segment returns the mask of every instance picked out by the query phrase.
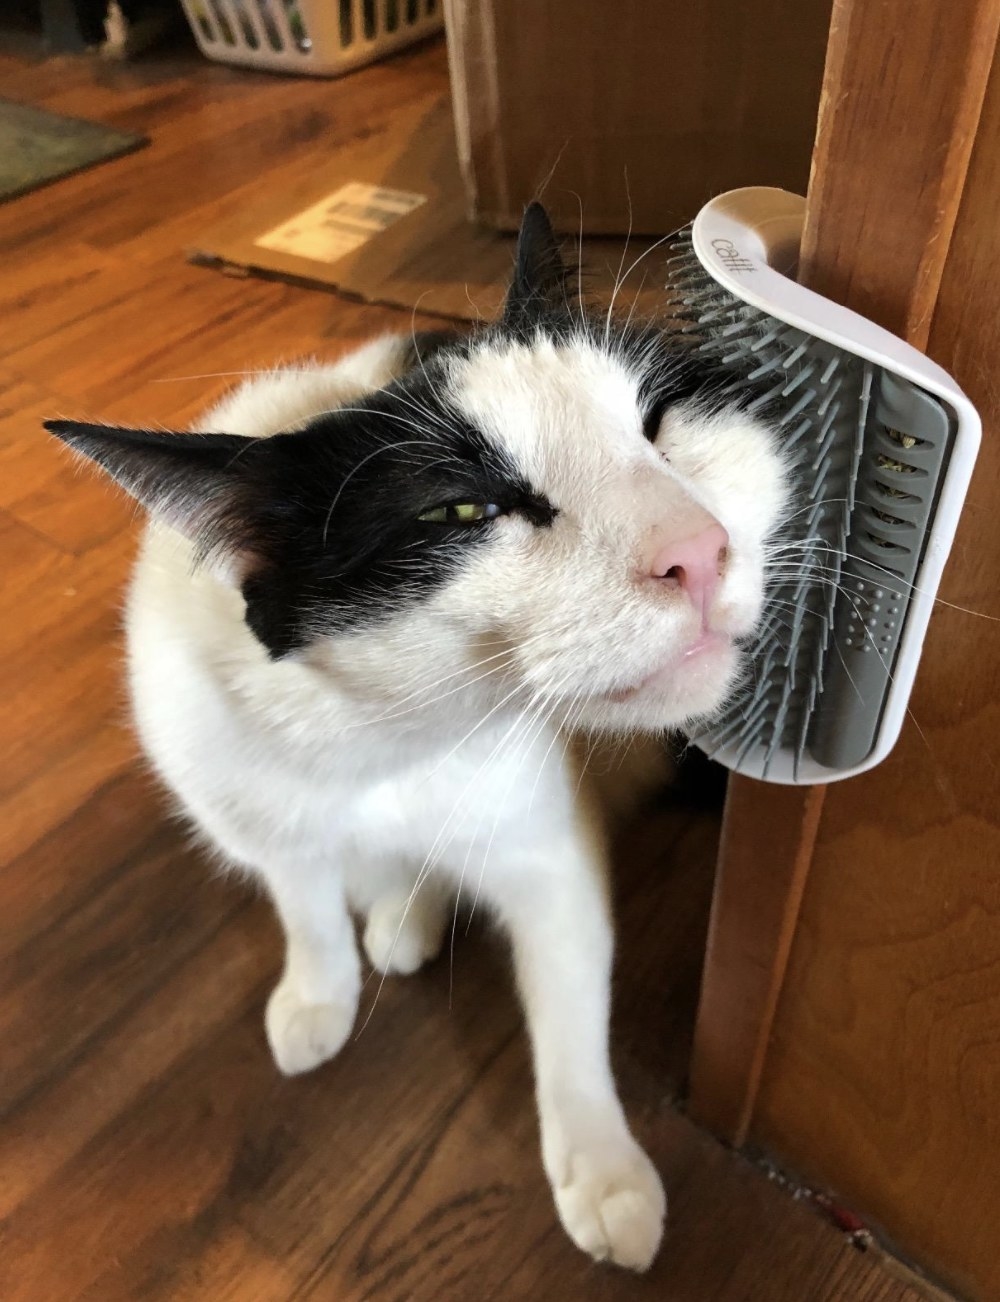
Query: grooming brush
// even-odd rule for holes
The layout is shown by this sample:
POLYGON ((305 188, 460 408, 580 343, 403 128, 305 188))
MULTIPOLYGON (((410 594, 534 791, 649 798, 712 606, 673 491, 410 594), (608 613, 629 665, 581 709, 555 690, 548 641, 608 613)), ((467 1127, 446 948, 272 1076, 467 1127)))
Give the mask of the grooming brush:
POLYGON ((710 202, 672 244, 666 289, 669 315, 691 344, 733 372, 728 392, 755 390, 749 409, 776 421, 792 487, 790 516, 776 540, 778 576, 768 583, 763 619, 750 648, 752 670, 723 713, 690 738, 698 747, 733 771, 782 784, 826 783, 866 771, 886 757, 900 734, 942 570, 950 549, 979 446, 982 425, 975 409, 948 374, 915 349, 876 325, 794 282, 806 201, 776 188, 751 188, 732 191, 710 202))

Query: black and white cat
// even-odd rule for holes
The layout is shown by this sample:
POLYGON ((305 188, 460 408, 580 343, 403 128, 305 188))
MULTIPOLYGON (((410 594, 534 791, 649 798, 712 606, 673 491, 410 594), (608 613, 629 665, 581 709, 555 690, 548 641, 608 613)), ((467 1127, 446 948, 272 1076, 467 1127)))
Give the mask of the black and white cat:
POLYGON ((566 273, 544 211, 534 205, 524 217, 513 283, 500 321, 463 337, 381 338, 336 364, 261 373, 221 402, 197 436, 54 422, 48 428, 103 467, 151 512, 128 603, 129 674, 139 732, 153 764, 214 849, 265 882, 287 936, 285 970, 267 1005, 265 1028, 276 1063, 286 1074, 307 1071, 339 1052, 355 1021, 361 972, 349 910, 363 914, 366 956, 381 973, 411 973, 437 953, 457 896, 486 904, 509 935, 533 1048, 544 1163, 564 1227, 586 1253, 640 1270, 649 1266, 660 1241, 666 1200, 657 1173, 631 1134, 610 1073, 608 1035, 612 936, 602 824, 569 736, 656 734, 717 710, 742 672, 739 644, 761 615, 766 544, 784 509, 784 474, 772 431, 718 395, 721 376, 657 331, 590 317, 568 294, 566 273))

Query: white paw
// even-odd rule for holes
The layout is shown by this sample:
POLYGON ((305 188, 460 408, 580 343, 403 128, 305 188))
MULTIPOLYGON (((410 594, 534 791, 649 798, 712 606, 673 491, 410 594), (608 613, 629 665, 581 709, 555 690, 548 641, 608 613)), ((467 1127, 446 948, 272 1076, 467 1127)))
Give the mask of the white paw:
POLYGON ((356 1002, 306 1003, 284 978, 270 995, 265 1014, 265 1029, 275 1063, 284 1074, 293 1075, 308 1071, 336 1055, 350 1033, 356 1015, 356 1002))
POLYGON ((407 895, 390 895, 376 901, 369 913, 363 937, 365 951, 374 968, 384 974, 410 975, 436 956, 441 948, 446 922, 446 909, 442 900, 428 890, 419 893, 411 902, 407 895))
POLYGON ((566 1161, 567 1179, 553 1189, 558 1211, 564 1227, 577 1246, 594 1258, 637 1271, 646 1271, 651 1264, 661 1243, 666 1206, 664 1190, 657 1172, 643 1151, 630 1138, 612 1151, 603 1148, 596 1152, 580 1151, 570 1153, 566 1161))

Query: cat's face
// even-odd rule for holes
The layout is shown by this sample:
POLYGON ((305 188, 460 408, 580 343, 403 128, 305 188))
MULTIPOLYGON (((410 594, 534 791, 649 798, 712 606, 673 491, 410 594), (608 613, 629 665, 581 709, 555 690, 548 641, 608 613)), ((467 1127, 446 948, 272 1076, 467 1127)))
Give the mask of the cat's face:
MULTIPOLYGON (((196 540, 243 589, 249 626, 273 657, 299 655, 352 668, 352 689, 379 699, 399 699, 459 667, 481 665, 493 699, 529 699, 574 724, 618 730, 672 727, 719 708, 742 670, 738 643, 757 623, 763 601, 765 546, 784 508, 784 474, 770 429, 717 397, 721 377, 659 332, 590 322, 567 300, 561 263, 544 215, 533 209, 522 232, 517 272, 503 318, 494 328, 426 350, 394 382, 272 438, 248 440, 238 434, 166 435, 55 423, 55 432, 99 462, 155 513, 196 540)), ((244 410, 255 400, 252 383, 229 408, 244 410)), ((252 420, 227 425, 245 434, 262 429, 252 420)))
POLYGON ((573 337, 475 349, 449 369, 454 403, 468 420, 505 450, 523 477, 554 510, 543 524, 516 512, 493 523, 489 544, 477 549, 437 601, 472 628, 482 616, 509 639, 520 671, 539 697, 569 704, 582 725, 619 729, 672 726, 716 710, 726 698, 742 669, 738 644, 757 624, 764 596, 765 545, 784 507, 783 474, 770 429, 728 406, 714 409, 709 395, 697 393, 698 377, 674 375, 661 357, 659 402, 644 393, 644 372, 628 349, 608 352, 600 339, 573 337))

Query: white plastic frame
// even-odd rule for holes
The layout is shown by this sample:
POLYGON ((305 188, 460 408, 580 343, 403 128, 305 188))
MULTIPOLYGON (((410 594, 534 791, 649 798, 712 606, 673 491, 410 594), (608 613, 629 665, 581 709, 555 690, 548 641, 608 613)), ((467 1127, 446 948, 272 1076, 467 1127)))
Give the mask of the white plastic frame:
MULTIPOLYGON (((806 204, 804 198, 773 187, 752 187, 728 192, 706 204, 693 222, 693 250, 709 275, 733 295, 767 314, 892 372, 940 399, 952 413, 956 427, 951 454, 941 482, 937 504, 915 580, 875 746, 865 761, 847 770, 832 770, 804 755, 794 772, 792 752, 779 751, 772 757, 765 780, 786 785, 825 783, 857 775, 879 764, 895 746, 904 721, 940 579, 952 545, 981 440, 981 417, 950 375, 915 348, 861 316, 800 285, 777 268, 795 271, 806 204)), ((722 746, 713 757, 736 770, 739 744, 722 746)), ((751 757, 746 757, 737 771, 760 779, 764 776, 751 757)))

